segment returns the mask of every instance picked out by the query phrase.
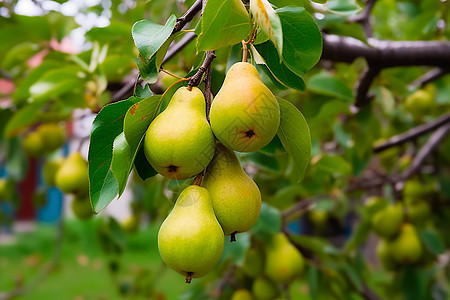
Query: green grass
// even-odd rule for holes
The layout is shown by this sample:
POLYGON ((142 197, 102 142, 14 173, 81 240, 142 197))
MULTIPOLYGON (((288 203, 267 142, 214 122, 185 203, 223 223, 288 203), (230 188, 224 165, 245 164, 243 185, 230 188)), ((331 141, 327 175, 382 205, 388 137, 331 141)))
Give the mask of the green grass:
MULTIPOLYGON (((145 229, 134 235, 126 236, 125 251, 117 258, 122 267, 115 280, 108 270, 108 265, 113 256, 103 254, 96 234, 100 221, 96 219, 86 222, 71 220, 66 222, 60 262, 57 268, 30 292, 16 299, 38 300, 45 299, 82 299, 86 300, 97 299, 122 299, 126 298, 118 292, 119 287, 126 290, 126 286, 132 285, 138 277, 144 288, 153 285, 155 290, 166 295, 166 299, 176 299, 188 289, 183 277, 168 268, 161 269, 162 262, 157 249, 157 226, 145 229), (156 276, 144 276, 149 273, 156 276), (139 278, 138 274, 143 274, 139 278)), ((56 233, 55 227, 51 226, 39 225, 35 232, 18 234, 17 242, 9 246, 0 246, 0 291, 6 291, 12 289, 17 282, 22 282, 26 285, 35 279, 45 266, 50 262, 54 249, 54 244, 56 233)), ((143 299, 142 295, 135 299, 143 299)))

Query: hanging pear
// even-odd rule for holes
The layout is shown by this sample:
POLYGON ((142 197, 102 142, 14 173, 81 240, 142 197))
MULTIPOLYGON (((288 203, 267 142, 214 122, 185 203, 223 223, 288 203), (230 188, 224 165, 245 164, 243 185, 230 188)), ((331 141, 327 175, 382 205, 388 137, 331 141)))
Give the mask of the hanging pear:
POLYGON ((202 277, 211 271, 217 264, 221 258, 224 246, 224 234, 214 214, 210 193, 204 188, 196 185, 192 185, 183 190, 178 199, 173 209, 161 226, 158 236, 158 247, 162 258, 167 265, 177 272, 186 277, 186 282, 189 283, 192 278, 202 277))
POLYGON ((263 83, 256 69, 252 64, 245 62, 240 62, 235 64, 229 69, 222 87, 216 96, 212 104, 210 114, 211 127, 217 139, 229 148, 242 152, 249 152, 256 151, 265 146, 273 139, 278 130, 280 122, 280 110, 279 105, 275 97, 272 93, 263 83))
POLYGON ((73 193, 79 195, 87 195, 89 188, 88 165, 85 159, 77 152, 73 152, 62 164, 58 169, 55 176, 55 182, 56 186, 60 188, 64 193, 73 193))
POLYGON ((275 282, 281 284, 287 284, 301 274, 304 268, 304 258, 297 248, 294 247, 283 233, 275 234, 266 248, 265 274, 275 282))
POLYGON ((379 211, 372 217, 371 223, 373 231, 379 236, 385 238, 389 238, 395 235, 398 231, 402 223, 404 218, 403 213, 403 208, 402 204, 398 203, 394 205, 390 205, 379 211))
POLYGON ((410 224, 406 223, 401 226, 399 234, 393 240, 389 241, 389 246, 392 258, 398 263, 408 265, 416 262, 422 257, 423 249, 420 238, 414 226, 410 224))
POLYGON ((147 159, 154 169, 162 175, 172 179, 186 179, 195 175, 204 170, 211 160, 214 154, 215 142, 213 134, 206 118, 206 109, 205 100, 201 90, 195 87, 190 90, 185 87, 181 87, 175 93, 166 109, 152 121, 147 131, 144 142, 144 151, 147 159))
POLYGON ((215 156, 208 167, 203 181, 203 185, 210 193, 212 198, 214 211, 216 216, 224 231, 224 235, 231 235, 233 242, 235 233, 246 232, 254 225, 258 219, 261 208, 261 194, 257 185, 243 170, 235 153, 221 144, 217 142, 215 156))

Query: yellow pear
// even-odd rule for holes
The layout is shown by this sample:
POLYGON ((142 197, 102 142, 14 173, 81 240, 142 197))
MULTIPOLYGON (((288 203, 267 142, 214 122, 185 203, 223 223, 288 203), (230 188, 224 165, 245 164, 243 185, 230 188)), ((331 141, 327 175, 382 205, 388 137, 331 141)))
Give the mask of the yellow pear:
POLYGON ((211 127, 217 139, 227 147, 240 152, 249 152, 256 151, 267 145, 274 137, 277 133, 280 122, 280 110, 279 105, 275 97, 272 93, 263 83, 256 69, 253 65, 246 62, 240 62, 233 65, 229 70, 222 86, 215 98, 212 104, 210 114, 211 127))
POLYGON ((22 144, 24 150, 27 155, 31 157, 36 157, 42 155, 44 151, 44 144, 42 140, 42 138, 40 134, 36 132, 31 132, 23 139, 22 144))
POLYGON ((0 178, 0 201, 6 200, 9 196, 9 194, 8 189, 9 191, 8 185, 8 181, 6 179, 0 178))
POLYGON ((161 256, 165 263, 171 268, 182 275, 186 277, 186 282, 190 282, 191 278, 196 278, 204 276, 212 270, 217 264, 221 258, 224 246, 224 234, 214 214, 211 197, 209 193, 205 188, 194 185, 185 188, 179 196, 173 209, 161 226, 158 235, 158 245, 161 256))
POLYGON ((231 300, 253 300, 253 298, 250 292, 246 289, 239 289, 234 292, 231 298, 231 300))
POLYGON ((277 297, 280 293, 278 288, 276 284, 267 278, 262 276, 260 276, 253 281, 252 289, 252 293, 254 297, 258 300, 271 300, 277 297))
POLYGON ((46 161, 43 167, 43 177, 48 186, 54 186, 55 184, 55 177, 57 172, 60 167, 64 162, 64 159, 60 157, 60 158, 55 159, 46 161))
POLYGON ((372 228, 375 233, 379 236, 384 238, 388 238, 394 236, 398 231, 403 221, 403 206, 399 203, 394 205, 390 205, 383 209, 377 212, 373 217, 371 221, 372 228))
POLYGON ((283 233, 278 233, 272 237, 271 241, 267 244, 266 249, 265 274, 276 283, 282 284, 286 284, 290 282, 302 273, 304 268, 304 258, 297 248, 294 247, 283 233))
POLYGON ((254 181, 244 172, 235 153, 221 144, 217 142, 215 156, 208 167, 202 184, 211 194, 215 214, 224 231, 224 235, 232 235, 232 240, 234 240, 234 234, 247 231, 255 224, 258 219, 261 207, 261 195, 258 187, 254 181))
POLYGON ((398 270, 399 266, 393 259, 389 245, 387 241, 383 239, 381 240, 380 240, 377 246, 376 251, 378 257, 384 269, 388 270, 389 271, 394 271, 398 270))
POLYGON ((82 220, 86 220, 90 218, 94 214, 92 208, 89 197, 85 196, 81 196, 83 197, 75 197, 72 202, 72 210, 74 214, 78 219, 82 220))
POLYGON ((37 131, 42 138, 44 151, 47 153, 50 153, 60 148, 64 144, 65 138, 65 132, 58 124, 54 123, 47 123, 49 124, 44 124, 39 127, 37 131))
POLYGON ((402 225, 402 226, 398 235, 394 239, 389 241, 389 246, 392 258, 398 263, 403 264, 411 264, 417 262, 421 257, 423 252, 423 248, 420 239, 416 230, 413 225, 406 223, 402 225))
POLYGON ((74 152, 68 157, 60 167, 56 173, 55 180, 56 186, 60 188, 64 193, 73 193, 79 195, 85 195, 88 193, 89 187, 88 166, 86 160, 82 157, 80 153, 74 152))
POLYGON ((162 175, 172 179, 186 179, 195 175, 204 170, 211 160, 214 154, 215 144, 215 140, 213 134, 206 118, 206 107, 204 97, 200 89, 193 87, 191 91, 185 87, 181 87, 174 94, 167 108, 153 120, 148 129, 145 137, 144 146, 144 151, 147 159, 154 169, 162 175))

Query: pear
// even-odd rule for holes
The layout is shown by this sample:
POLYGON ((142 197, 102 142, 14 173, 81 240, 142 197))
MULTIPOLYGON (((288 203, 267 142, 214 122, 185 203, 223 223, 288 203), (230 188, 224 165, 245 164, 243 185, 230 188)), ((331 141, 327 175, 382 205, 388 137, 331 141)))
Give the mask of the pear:
POLYGON ((242 152, 249 152, 256 151, 267 145, 274 137, 277 133, 280 122, 280 110, 279 105, 275 97, 272 93, 263 83, 256 69, 253 65, 246 62, 240 62, 233 65, 229 70, 222 86, 211 105, 210 116, 211 127, 217 139, 229 148, 242 152))
POLYGON ((376 250, 377 255, 384 269, 388 270, 389 271, 394 271, 398 270, 399 266, 393 259, 389 245, 389 244, 386 240, 382 239, 378 244, 376 250))
POLYGON ((64 193, 73 193, 79 195, 87 195, 89 188, 88 167, 87 163, 80 153, 74 152, 67 158, 58 170, 55 176, 55 180, 56 186, 60 188, 64 193))
POLYGON ((73 201, 72 202, 72 210, 74 214, 78 219, 82 220, 86 220, 90 218, 94 214, 92 208, 89 197, 85 196, 81 196, 83 197, 75 197, 73 201))
POLYGON ((0 178, 0 201, 6 200, 7 199, 9 195, 8 188, 8 181, 2 178, 0 178))
POLYGON ((131 233, 136 233, 139 229, 141 219, 140 214, 134 214, 129 216, 121 223, 121 225, 123 230, 128 233, 133 234, 131 233))
POLYGON ((379 236, 384 238, 388 238, 394 236, 398 231, 403 221, 403 206, 399 203, 394 205, 390 205, 383 209, 377 212, 373 217, 371 221, 372 228, 375 233, 379 236))
POLYGON ((159 115, 154 119, 147 130, 144 142, 144 151, 147 159, 154 169, 162 175, 172 179, 186 179, 195 175, 204 170, 211 160, 214 154, 215 144, 215 140, 213 134, 206 118, 206 109, 205 100, 201 90, 195 87, 190 91, 185 87, 181 87, 174 94, 167 108, 159 115))
POLYGON ((279 290, 276 284, 267 278, 262 276, 260 276, 254 280, 252 287, 252 293, 254 297, 258 300, 271 300, 275 298, 279 295, 279 290))
POLYGON ((422 224, 426 222, 430 217, 432 213, 430 205, 426 202, 424 201, 412 202, 405 199, 405 204, 409 221, 415 224, 422 224))
POLYGON ((23 148, 26 154, 31 157, 37 157, 43 154, 44 150, 44 144, 42 140, 42 138, 40 134, 36 132, 30 132, 24 139, 22 143, 23 148))
POLYGON ((214 214, 211 197, 209 193, 205 188, 195 185, 191 185, 181 192, 173 209, 161 226, 158 235, 158 245, 160 254, 165 263, 171 268, 185 277, 188 284, 192 278, 202 277, 211 271, 217 264, 221 258, 224 246, 224 235, 221 227, 214 214))
POLYGON ((261 205, 261 195, 258 187, 254 181, 244 172, 235 153, 221 144, 217 142, 215 156, 206 171, 202 185, 210 192, 212 199, 215 214, 224 231, 224 235, 232 235, 232 242, 236 233, 244 232, 250 229, 256 222, 259 216, 261 205))
POLYGON ((252 278, 255 278, 259 276, 263 272, 264 268, 264 254, 262 250, 258 248, 251 248, 247 250, 244 261, 243 266, 243 270, 246 275, 252 278))
POLYGON ((423 248, 420 239, 416 230, 414 226, 405 222, 402 226, 398 235, 395 239, 389 241, 389 246, 391 253, 392 257, 397 263, 404 264, 411 264, 417 262, 421 257, 423 252, 423 248))
POLYGON ((231 300, 253 300, 253 298, 250 292, 246 289, 237 289, 233 294, 231 298, 231 300))
POLYGON ((65 160, 61 157, 56 159, 46 161, 43 167, 43 177, 48 186, 54 186, 55 184, 55 177, 58 170, 65 160))
POLYGON ((294 247, 283 233, 278 233, 272 237, 266 248, 265 274, 276 283, 287 284, 301 274, 304 268, 304 258, 297 248, 294 247))
POLYGON ((47 123, 49 124, 44 124, 39 127, 37 131, 40 135, 42 139, 43 144, 44 152, 49 153, 53 152, 59 148, 64 144, 65 138, 65 133, 63 129, 57 124, 53 123, 47 123))

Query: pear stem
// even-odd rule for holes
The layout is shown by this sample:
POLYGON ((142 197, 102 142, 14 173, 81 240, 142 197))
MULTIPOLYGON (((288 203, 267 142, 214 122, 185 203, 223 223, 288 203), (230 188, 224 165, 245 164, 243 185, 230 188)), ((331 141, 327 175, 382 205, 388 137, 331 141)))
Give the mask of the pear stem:
POLYGON ((202 79, 202 77, 205 72, 212 63, 213 59, 216 57, 215 52, 216 51, 206 51, 205 59, 204 60, 202 64, 199 68, 197 72, 192 76, 188 83, 188 88, 191 87, 195 87, 199 85, 202 79))
POLYGON ((247 46, 248 42, 245 42, 243 39, 242 43, 243 47, 243 51, 242 62, 247 62, 248 54, 248 50, 247 46))
POLYGON ((191 282, 193 273, 191 272, 187 272, 186 278, 185 279, 185 283, 186 283, 190 284, 191 282))
POLYGON ((203 176, 203 172, 202 172, 198 174, 195 178, 192 184, 192 185, 196 185, 200 186, 202 181, 203 176))
POLYGON ((239 232, 235 231, 234 232, 230 234, 230 242, 236 242, 236 234, 239 232))
POLYGON ((184 78, 174 74, 162 68, 160 68, 160 72, 161 71, 173 77, 180 79, 184 79, 184 78))

